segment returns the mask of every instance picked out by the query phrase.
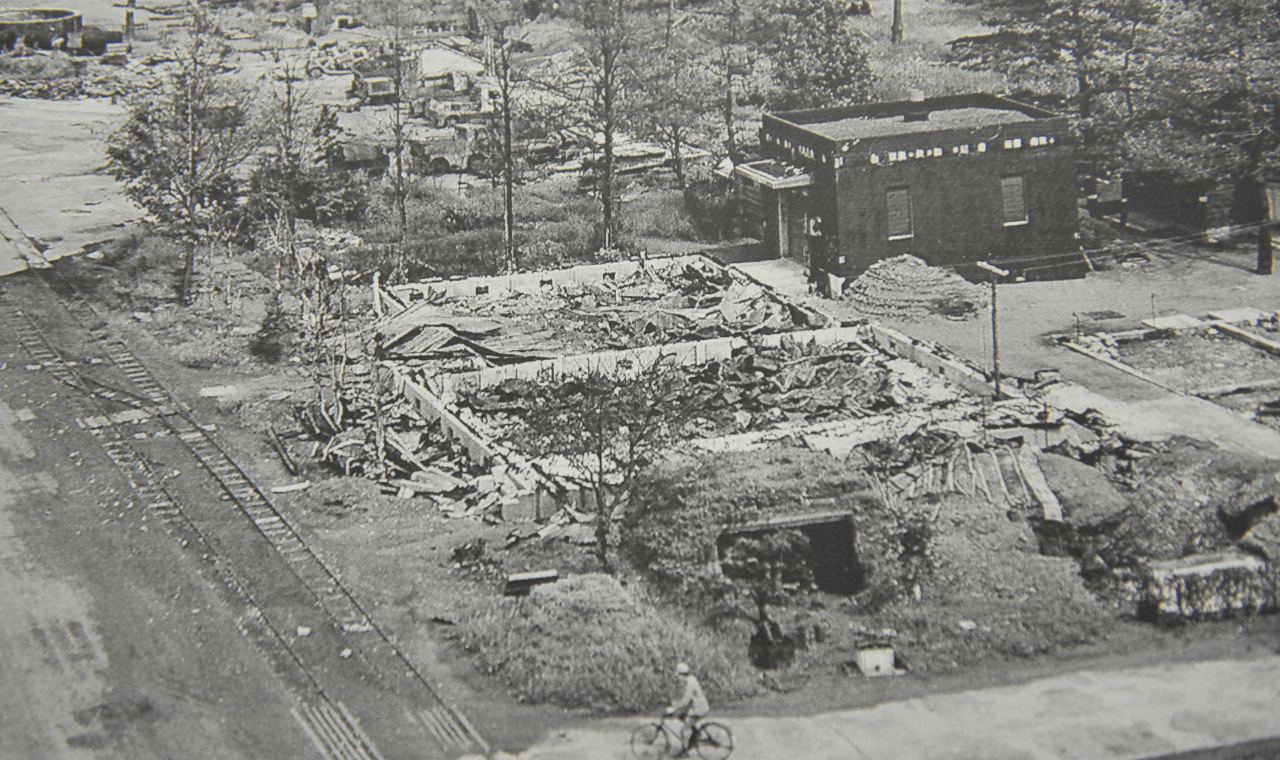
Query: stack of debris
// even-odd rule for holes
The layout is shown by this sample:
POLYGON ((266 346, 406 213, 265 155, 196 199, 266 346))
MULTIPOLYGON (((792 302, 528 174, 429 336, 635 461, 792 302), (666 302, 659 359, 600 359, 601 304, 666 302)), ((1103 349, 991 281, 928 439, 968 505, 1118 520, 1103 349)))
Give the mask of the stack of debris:
POLYGON ((407 400, 384 393, 377 399, 371 382, 356 382, 347 384, 340 395, 327 402, 315 400, 295 406, 295 413, 303 432, 314 440, 310 456, 349 475, 359 475, 380 482, 385 493, 431 501, 450 517, 470 516, 497 519, 502 496, 497 479, 471 461, 465 450, 441 430, 438 423, 425 423, 412 412, 407 400))
POLYGON ((941 314, 953 319, 962 320, 972 318, 988 305, 988 299, 984 289, 947 270, 929 266, 926 262, 914 256, 905 255, 877 262, 845 288, 845 298, 853 303, 859 311, 870 316, 898 319, 917 319, 932 314, 941 314))
POLYGON ((77 77, 68 77, 55 79, 33 80, 10 79, 0 80, 0 96, 9 96, 17 98, 55 100, 67 100, 87 97, 98 98, 106 98, 126 94, 126 88, 118 79, 110 75, 105 75, 91 78, 77 77))
POLYGON ((468 370, 548 357, 795 330, 806 324, 804 316, 755 285, 741 282, 724 271, 707 265, 684 264, 677 266, 648 266, 621 280, 559 287, 548 284, 537 294, 508 291, 460 298, 429 290, 424 300, 371 326, 385 355, 418 367, 429 363, 433 370, 468 370))
MULTIPOLYGON (((782 424, 797 426, 863 418, 914 403, 955 400, 954 392, 945 398, 934 398, 939 382, 922 369, 859 342, 833 345, 803 344, 784 340, 778 348, 746 346, 725 361, 714 361, 684 369, 682 395, 693 400, 697 415, 689 420, 690 434, 706 437, 770 429, 782 424), (917 377, 902 371, 903 367, 919 370, 917 377)), ((564 385, 550 386, 510 379, 498 385, 459 394, 458 405, 483 418, 486 426, 502 436, 512 433, 520 417, 535 404, 538 396, 558 393, 564 385)))

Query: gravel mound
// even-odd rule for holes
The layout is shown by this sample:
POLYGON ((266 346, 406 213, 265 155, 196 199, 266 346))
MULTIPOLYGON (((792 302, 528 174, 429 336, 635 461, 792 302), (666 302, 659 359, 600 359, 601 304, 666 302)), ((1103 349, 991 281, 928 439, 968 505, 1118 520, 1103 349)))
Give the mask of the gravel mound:
POLYGON ((844 297, 860 311, 870 316, 904 319, 917 319, 933 314, 941 314, 952 319, 967 320, 977 316, 988 303, 987 290, 983 287, 969 282, 955 273, 929 265, 919 258, 909 255, 878 261, 847 287, 844 297))

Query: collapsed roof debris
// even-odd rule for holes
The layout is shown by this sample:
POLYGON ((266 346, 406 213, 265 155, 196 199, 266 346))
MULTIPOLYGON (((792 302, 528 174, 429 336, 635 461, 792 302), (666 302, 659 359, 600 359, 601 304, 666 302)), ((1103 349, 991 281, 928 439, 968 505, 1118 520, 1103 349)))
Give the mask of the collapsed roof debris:
POLYGON ((385 358, 407 362, 411 366, 431 366, 434 371, 464 371, 543 358, 719 338, 785 332, 805 326, 808 317, 757 285, 737 279, 707 261, 664 266, 660 264, 640 268, 618 280, 544 286, 538 294, 505 290, 465 297, 449 296, 445 290, 426 289, 425 299, 394 315, 387 316, 370 326, 385 358))

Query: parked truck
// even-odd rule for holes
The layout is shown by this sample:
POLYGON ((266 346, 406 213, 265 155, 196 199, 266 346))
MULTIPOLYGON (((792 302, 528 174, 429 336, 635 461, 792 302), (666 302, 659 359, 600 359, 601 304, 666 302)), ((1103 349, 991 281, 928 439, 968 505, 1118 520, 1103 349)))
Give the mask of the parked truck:
POLYGON ((434 175, 463 171, 480 176, 492 176, 501 168, 501 150, 489 137, 484 129, 475 125, 462 125, 438 129, 419 129, 412 132, 408 141, 413 170, 418 173, 434 175))

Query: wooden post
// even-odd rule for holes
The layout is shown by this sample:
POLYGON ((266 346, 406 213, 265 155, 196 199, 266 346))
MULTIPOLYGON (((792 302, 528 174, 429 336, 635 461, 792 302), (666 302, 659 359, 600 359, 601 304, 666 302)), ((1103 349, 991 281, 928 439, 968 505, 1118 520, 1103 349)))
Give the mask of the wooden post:
POLYGON ((132 42, 135 34, 134 9, 136 6, 136 0, 128 0, 126 4, 124 37, 126 42, 132 42))
POLYGON ((998 325, 997 276, 1003 277, 1008 275, 1009 271, 994 266, 985 261, 979 261, 976 266, 991 273, 992 323, 993 361, 994 395, 998 401, 1000 394, 1000 373, 999 358, 998 325))
POLYGON ((897 43, 902 41, 904 35, 903 26, 903 0, 894 0, 893 15, 893 19, 891 27, 891 43, 897 43))

